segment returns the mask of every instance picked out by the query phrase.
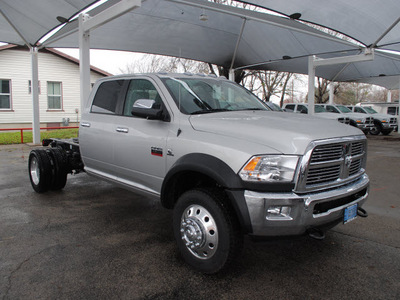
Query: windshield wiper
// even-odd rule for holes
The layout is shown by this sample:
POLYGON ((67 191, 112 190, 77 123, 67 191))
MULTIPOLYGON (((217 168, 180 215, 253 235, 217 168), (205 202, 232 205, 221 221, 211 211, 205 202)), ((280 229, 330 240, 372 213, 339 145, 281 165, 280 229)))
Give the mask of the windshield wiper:
POLYGON ((219 112, 232 111, 228 109, 211 109, 209 110, 201 110, 195 111, 189 114, 193 115, 198 114, 203 114, 217 112, 219 112))
POLYGON ((244 109, 239 109, 236 111, 240 111, 253 110, 263 110, 263 111, 267 109, 259 108, 242 108, 244 109))

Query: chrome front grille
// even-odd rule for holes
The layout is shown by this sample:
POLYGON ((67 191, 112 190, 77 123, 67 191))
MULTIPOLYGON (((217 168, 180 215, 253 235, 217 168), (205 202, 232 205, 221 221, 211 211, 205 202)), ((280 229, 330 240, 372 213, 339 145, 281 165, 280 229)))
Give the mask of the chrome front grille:
POLYGON ((349 124, 350 124, 350 118, 344 117, 346 118, 338 118, 338 120, 340 123, 349 124))
POLYGON ((364 173, 366 154, 366 142, 365 138, 360 138, 350 138, 336 139, 331 141, 317 142, 311 148, 305 156, 306 163, 302 162, 299 179, 296 190, 301 191, 309 191, 328 187, 344 183, 351 180, 364 173))
POLYGON ((390 118, 390 122, 389 120, 390 124, 397 124, 397 119, 395 118, 390 118))
POLYGON ((366 119, 366 123, 364 124, 369 125, 372 127, 374 126, 374 122, 372 117, 367 117, 366 119))

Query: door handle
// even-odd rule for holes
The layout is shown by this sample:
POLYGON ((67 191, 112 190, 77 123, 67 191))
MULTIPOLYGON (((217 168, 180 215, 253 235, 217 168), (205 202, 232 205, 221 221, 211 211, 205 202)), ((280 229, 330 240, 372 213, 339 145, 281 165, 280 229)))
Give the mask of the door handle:
POLYGON ((119 132, 124 133, 128 133, 129 130, 126 128, 117 127, 116 131, 119 132))
POLYGON ((86 122, 81 122, 81 126, 84 127, 89 127, 92 125, 90 123, 86 122))

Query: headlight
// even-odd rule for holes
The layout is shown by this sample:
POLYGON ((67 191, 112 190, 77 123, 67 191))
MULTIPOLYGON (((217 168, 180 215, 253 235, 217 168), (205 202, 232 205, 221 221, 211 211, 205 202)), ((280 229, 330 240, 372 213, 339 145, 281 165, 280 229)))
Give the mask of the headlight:
POLYGON ((358 119, 357 118, 356 123, 364 123, 365 121, 365 119, 358 119))
POLYGON ((384 123, 388 122, 388 120, 386 119, 382 119, 381 122, 384 123))
POLYGON ((261 156, 252 157, 248 163, 243 167, 239 173, 240 177, 245 181, 268 182, 292 182, 293 180, 299 158, 298 156, 274 155, 267 155, 261 156))

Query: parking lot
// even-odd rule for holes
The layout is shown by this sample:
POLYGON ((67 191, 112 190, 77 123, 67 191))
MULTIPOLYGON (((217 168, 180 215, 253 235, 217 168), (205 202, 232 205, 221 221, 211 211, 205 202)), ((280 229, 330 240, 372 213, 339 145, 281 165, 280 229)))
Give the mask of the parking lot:
POLYGON ((163 209, 159 203, 131 193, 83 174, 69 176, 67 186, 63 191, 38 194, 31 189, 27 171, 27 163, 30 147, 26 145, 0 146, 0 299, 281 299, 400 299, 400 137, 395 133, 388 137, 368 137, 369 147, 367 170, 371 180, 371 188, 369 200, 364 207, 369 213, 369 218, 358 218, 345 225, 339 225, 329 232, 322 242, 307 237, 273 240, 257 243, 246 237, 243 253, 232 268, 223 274, 205 275, 195 272, 184 264, 178 253, 171 228, 171 211, 163 209))

